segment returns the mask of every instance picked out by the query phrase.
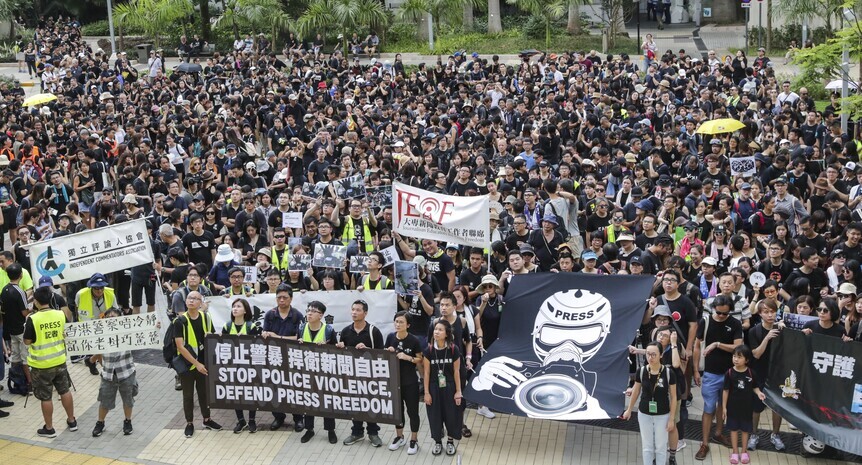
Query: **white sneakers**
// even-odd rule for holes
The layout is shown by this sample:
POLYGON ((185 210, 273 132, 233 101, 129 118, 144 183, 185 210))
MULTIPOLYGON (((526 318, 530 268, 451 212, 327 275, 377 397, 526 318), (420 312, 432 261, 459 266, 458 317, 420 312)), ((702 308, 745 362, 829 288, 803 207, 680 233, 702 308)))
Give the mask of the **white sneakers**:
POLYGON ((477 414, 478 414, 489 419, 492 419, 496 417, 496 416, 488 407, 484 406, 480 406, 477 410, 477 414))
POLYGON ((394 439, 388 448, 392 451, 396 451, 402 447, 406 444, 406 440, 403 436, 401 437, 395 437, 394 439))

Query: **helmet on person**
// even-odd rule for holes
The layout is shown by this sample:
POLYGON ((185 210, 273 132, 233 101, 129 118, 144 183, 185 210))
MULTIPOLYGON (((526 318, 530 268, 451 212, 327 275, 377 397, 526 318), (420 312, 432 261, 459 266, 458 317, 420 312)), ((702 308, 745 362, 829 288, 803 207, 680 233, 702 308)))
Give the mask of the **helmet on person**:
POLYGON ((585 363, 599 351, 609 333, 612 319, 611 304, 603 295, 589 290, 575 289, 556 293, 547 298, 541 305, 536 317, 533 332, 533 350, 544 365, 554 361, 572 361, 576 363, 585 363))

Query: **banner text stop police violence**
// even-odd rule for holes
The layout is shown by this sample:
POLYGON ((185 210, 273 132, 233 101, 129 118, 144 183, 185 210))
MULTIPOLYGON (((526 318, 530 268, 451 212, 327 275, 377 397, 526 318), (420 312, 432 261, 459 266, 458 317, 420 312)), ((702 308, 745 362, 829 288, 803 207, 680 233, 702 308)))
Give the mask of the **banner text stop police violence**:
POLYGON ((225 384, 216 386, 216 392, 219 397, 228 400, 243 398, 247 400, 270 402, 284 402, 308 407, 354 411, 363 411, 370 410, 392 415, 392 402, 381 402, 377 399, 358 398, 353 396, 371 396, 390 397, 388 381, 362 380, 351 379, 347 380, 326 376, 295 372, 287 372, 281 369, 263 368, 259 369, 235 367, 219 367, 217 372, 218 380, 225 384), (263 386, 241 386, 234 383, 243 384, 263 383, 263 386), (275 390, 271 389, 271 385, 275 385, 275 390))
POLYGON ((338 349, 333 346, 247 336, 217 336, 209 335, 206 344, 207 359, 211 374, 207 378, 210 406, 214 408, 267 410, 386 423, 400 423, 401 411, 395 412, 400 400, 398 361, 391 352, 371 349, 338 349))

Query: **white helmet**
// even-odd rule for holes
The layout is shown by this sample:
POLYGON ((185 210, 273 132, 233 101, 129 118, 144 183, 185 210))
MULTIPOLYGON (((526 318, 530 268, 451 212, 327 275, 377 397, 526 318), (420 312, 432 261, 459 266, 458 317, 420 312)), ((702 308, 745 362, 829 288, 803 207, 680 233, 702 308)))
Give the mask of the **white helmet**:
POLYGON ((822 453, 825 448, 825 444, 822 442, 810 436, 806 435, 802 441, 802 446, 805 451, 813 455, 817 455, 822 453))
POLYGON ((611 304, 603 295, 587 290, 575 289, 554 293, 542 303, 536 317, 533 333, 533 348, 535 353, 545 366, 554 361, 565 360, 583 364, 599 351, 609 333, 612 319, 611 304))

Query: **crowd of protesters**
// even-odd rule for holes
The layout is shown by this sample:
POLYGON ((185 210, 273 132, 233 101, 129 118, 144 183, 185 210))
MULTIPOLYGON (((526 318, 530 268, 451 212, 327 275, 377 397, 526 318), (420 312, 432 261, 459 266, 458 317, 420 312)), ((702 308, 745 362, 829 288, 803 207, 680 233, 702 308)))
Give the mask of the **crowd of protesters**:
MULTIPOLYGON (((748 450, 758 448, 757 419, 765 407, 758 397, 725 413, 722 395, 741 373, 750 375, 746 393, 730 392, 731 399, 758 394, 770 361, 768 347, 787 313, 818 316, 803 331, 862 341, 857 286, 862 285, 862 144, 839 128, 837 99, 820 112, 806 90, 778 80, 763 50, 750 63, 742 50, 724 60, 711 51, 706 59, 668 50, 663 54, 647 39, 644 58, 579 51, 525 56, 518 66, 463 52, 415 67, 376 59, 365 61, 324 51, 320 37, 308 42, 293 36, 280 55, 266 38, 251 36, 203 60, 185 40, 179 48, 203 69, 191 74, 167 69, 159 50, 145 63, 131 64, 123 52, 115 59, 86 45, 72 19, 41 19, 31 49, 42 89, 58 98, 45 105, 24 107, 21 87, 0 85, 0 200, 6 251, 0 257, 5 348, 14 364, 26 363, 24 323, 28 310, 9 312, 5 298, 10 285, 31 297, 33 282, 9 281, 17 265, 29 272, 28 243, 145 217, 157 257, 156 262, 62 288, 69 306, 80 318, 82 298, 110 286, 113 306, 126 313, 153 310, 155 290, 161 282, 179 331, 198 338, 213 330, 200 298, 275 293, 280 304, 268 313, 261 329, 248 326, 247 305, 238 305, 226 332, 337 342, 319 321, 326 308, 318 302, 299 312, 289 306, 294 290, 392 289, 394 276, 380 251, 394 244, 401 258, 420 264, 419 292, 399 297, 394 333, 386 336, 366 328, 364 302, 352 303, 353 324, 339 331, 338 343, 398 350, 400 363, 418 368, 418 377, 403 367, 401 381, 410 421, 411 438, 407 440, 400 425, 389 449, 416 453, 419 419, 415 403, 425 400, 436 453, 455 453, 454 441, 471 436, 460 391, 480 357, 497 339, 506 289, 516 275, 535 272, 654 275, 656 282, 632 356, 648 355, 646 369, 632 371, 636 393, 667 379, 659 412, 641 400, 641 415, 668 415, 649 427, 670 436, 650 445, 674 464, 693 391, 702 389, 704 440, 695 458, 706 459, 709 438, 730 445, 725 431, 751 433, 748 450), (339 198, 334 188, 309 197, 306 183, 331 182, 358 174, 368 188, 400 182, 442 194, 489 197, 491 245, 487 250, 402 236, 393 230, 391 207, 360 198, 339 198), (309 254, 317 244, 348 245, 348 255, 368 255, 368 271, 311 267, 304 272, 288 271, 288 254, 309 254), (735 133, 698 133, 703 122, 730 117, 744 123, 735 133), (747 157, 754 163, 748 174, 731 172, 731 159, 747 157), (303 228, 285 227, 286 212, 302 212, 303 228), (258 267, 258 282, 245 282, 241 265, 258 267), (749 276, 758 271, 769 279, 760 287, 750 285, 749 276)), ((192 351, 180 349, 192 369, 178 379, 192 436, 194 390, 205 398, 201 380, 207 370, 192 351)), ((367 431, 372 446, 382 445, 377 424, 355 424, 345 444, 361 441, 367 431)), ((238 411, 235 432, 257 429, 255 414, 238 411)), ((313 437, 313 418, 294 415, 293 428, 313 437)), ((772 445, 783 450, 779 416, 773 415, 772 445)), ((220 429, 202 400, 206 428, 220 429)), ((131 388, 118 387, 131 416, 131 388)), ((291 424, 276 413, 272 431, 291 424)), ((324 419, 330 442, 335 442, 333 420, 324 419)), ((112 400, 100 410, 99 435, 112 400)), ((750 460, 735 444, 732 460, 750 460)), ((492 419, 495 413, 481 406, 476 413, 492 419)))

